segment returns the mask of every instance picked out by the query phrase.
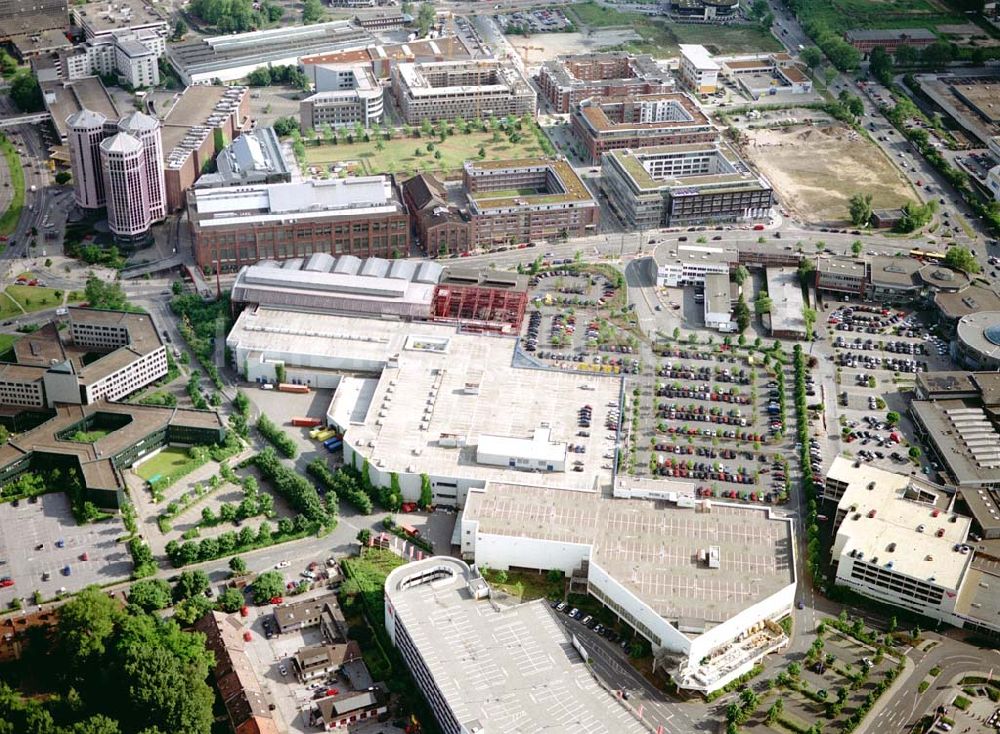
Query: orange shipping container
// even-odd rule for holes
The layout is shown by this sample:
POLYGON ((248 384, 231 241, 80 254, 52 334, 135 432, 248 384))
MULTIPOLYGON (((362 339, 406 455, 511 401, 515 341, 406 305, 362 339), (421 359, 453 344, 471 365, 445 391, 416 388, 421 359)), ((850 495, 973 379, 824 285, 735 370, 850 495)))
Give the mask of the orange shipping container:
POLYGON ((285 383, 281 383, 277 386, 279 391, 293 393, 307 393, 311 390, 308 386, 285 383))

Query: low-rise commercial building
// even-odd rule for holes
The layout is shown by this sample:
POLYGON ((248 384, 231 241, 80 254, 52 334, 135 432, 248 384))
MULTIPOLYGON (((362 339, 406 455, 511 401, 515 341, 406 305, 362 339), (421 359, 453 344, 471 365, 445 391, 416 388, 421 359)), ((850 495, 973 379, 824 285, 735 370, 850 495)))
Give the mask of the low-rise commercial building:
POLYGON ((599 162, 603 153, 614 150, 685 144, 714 144, 720 137, 719 132, 689 95, 678 93, 609 97, 596 97, 585 100, 573 108, 571 120, 573 133, 586 149, 592 163, 599 162))
POLYGON ((167 57, 183 82, 188 85, 208 85, 215 81, 228 82, 242 79, 256 69, 270 66, 295 65, 300 57, 343 50, 363 48, 373 43, 374 37, 366 30, 348 21, 339 20, 301 26, 287 26, 252 32, 203 38, 172 44, 168 47, 167 57))
POLYGON ((681 53, 680 62, 680 67, 681 80, 689 89, 698 94, 714 94, 718 89, 718 77, 721 70, 720 64, 713 60, 711 53, 703 45, 691 44, 680 44, 679 48, 681 53))
POLYGON ((729 271, 739 263, 739 254, 735 246, 723 244, 715 245, 700 245, 678 244, 669 241, 657 247, 650 262, 656 270, 656 283, 658 287, 676 287, 690 285, 705 285, 708 275, 725 275, 728 281, 729 271))
POLYGON ((925 28, 913 28, 897 29, 857 29, 847 31, 844 36, 847 42, 866 55, 877 47, 881 47, 890 54, 894 55, 897 49, 904 46, 921 49, 931 45, 938 40, 936 35, 931 31, 925 28))
POLYGON ((954 342, 958 351, 955 356, 969 369, 992 369, 993 367, 979 367, 980 364, 994 364, 993 360, 996 355, 991 341, 985 337, 985 330, 993 323, 992 319, 1000 310, 1000 296, 992 289, 978 285, 970 285, 958 291, 942 291, 935 294, 934 301, 938 314, 938 322, 945 334, 954 336, 954 342), (958 335, 961 326, 962 336, 958 335))
POLYGON ((504 608, 489 600, 490 588, 466 563, 450 557, 436 557, 400 566, 387 577, 385 588, 385 621, 390 640, 397 647, 445 734, 486 731, 484 722, 517 721, 520 727, 534 731, 566 729, 567 721, 562 712, 571 711, 574 724, 596 734, 638 734, 646 729, 598 683, 586 667, 586 653, 581 641, 565 631, 543 599, 504 608), (471 648, 482 651, 473 657, 462 652, 471 648), (496 647, 498 637, 504 640, 502 651, 496 647), (496 672, 484 676, 484 666, 496 672))
POLYGON ((770 183, 750 170, 748 164, 738 157, 734 150, 724 143, 690 144, 607 152, 602 157, 603 185, 611 208, 627 226, 643 229, 683 225, 758 220, 768 217, 775 198, 770 183))
POLYGON ((397 64, 392 71, 392 89, 404 121, 409 124, 418 124, 424 121, 451 120, 459 116, 470 119, 513 116, 534 115, 537 101, 535 91, 515 65, 491 59, 485 60, 453 61, 397 64))
POLYGON ((328 125, 334 128, 355 126, 359 124, 367 128, 375 126, 381 121, 383 113, 383 88, 367 65, 355 64, 346 66, 318 65, 313 67, 316 89, 316 93, 300 101, 300 124, 303 132, 320 129, 328 125))
MULTIPOLYGON (((873 302, 886 304, 911 303, 915 301, 921 296, 925 283, 920 276, 923 266, 920 262, 912 258, 879 256, 874 256, 868 259, 868 289, 865 297, 873 302)), ((948 274, 955 271, 945 270, 948 274)))
POLYGON ((422 63, 472 59, 472 54, 461 37, 444 35, 429 39, 415 40, 394 44, 371 44, 364 48, 303 56, 299 60, 299 66, 312 82, 316 84, 316 68, 325 65, 364 64, 369 66, 378 80, 386 80, 390 78, 392 69, 399 63, 422 63))
POLYGON ((738 19, 740 15, 740 5, 739 0, 667 0, 665 4, 667 14, 678 20, 692 22, 726 22, 738 19))
POLYGON ((731 286, 727 269, 727 273, 709 273, 704 276, 704 319, 706 327, 723 332, 730 332, 735 330, 735 325, 732 319, 733 302, 731 286))
POLYGON ((545 98, 557 113, 569 113, 585 100, 594 97, 659 94, 672 91, 676 82, 671 73, 648 55, 634 55, 617 52, 572 55, 544 62, 538 74, 538 84, 545 98))
POLYGON ((395 182, 389 176, 369 176, 327 180, 214 189, 193 189, 188 192, 188 215, 195 258, 199 266, 229 273, 262 260, 282 261, 321 253, 392 259, 409 254, 409 221, 395 182))
POLYGON ((845 300, 849 298, 862 298, 868 286, 868 273, 866 263, 862 260, 842 258, 822 258, 817 262, 815 286, 817 290, 829 293, 835 296, 843 296, 845 300))
POLYGON ((127 36, 136 32, 149 31, 165 39, 169 33, 168 22, 155 12, 152 7, 138 0, 117 0, 113 3, 96 1, 70 5, 69 9, 73 24, 82 29, 86 40, 107 39, 117 36, 127 36))
POLYGON ((995 563, 979 559, 967 542, 971 520, 953 512, 950 494, 922 483, 915 485, 908 476, 885 471, 838 456, 829 473, 845 486, 837 506, 832 554, 838 583, 869 597, 940 621, 994 635, 1000 633, 1000 592, 994 587, 1000 580, 995 563))
POLYGON ((274 381, 278 364, 283 366, 286 380, 317 387, 333 387, 336 391, 326 414, 327 422, 343 431, 345 462, 367 463, 370 480, 380 486, 398 486, 405 501, 419 501, 425 474, 436 505, 462 507, 469 487, 481 487, 489 480, 519 481, 527 475, 511 454, 503 465, 478 463, 475 458, 481 437, 529 438, 540 426, 549 428, 549 443, 584 445, 588 450, 573 457, 584 470, 549 471, 530 475, 537 484, 581 488, 610 484, 612 473, 601 456, 602 435, 579 437, 578 412, 582 401, 601 406, 618 399, 621 384, 619 377, 581 372, 559 373, 529 368, 516 352, 516 340, 483 335, 463 324, 371 318, 359 323, 357 315, 325 314, 304 307, 300 310, 259 308, 243 310, 226 341, 238 369, 250 382, 274 381), (362 327, 364 339, 356 337, 362 327))
POLYGON ((809 335, 804 316, 805 303, 796 269, 788 267, 768 267, 766 271, 767 293, 771 303, 771 309, 767 317, 771 335, 778 338, 797 339, 806 339, 809 335))
MULTIPOLYGON (((108 120, 118 120, 123 115, 97 75, 83 78, 69 81, 58 79, 47 81, 40 80, 43 101, 52 118, 53 124, 62 143, 68 143, 70 133, 69 118, 84 110, 99 114, 108 120)), ((63 163, 69 162, 69 156, 63 151, 58 154, 63 163)))
POLYGON ((812 81, 795 63, 793 58, 787 53, 744 55, 729 57, 716 57, 716 61, 721 64, 722 75, 741 87, 747 95, 754 99, 764 96, 782 93, 802 94, 812 92, 812 81))

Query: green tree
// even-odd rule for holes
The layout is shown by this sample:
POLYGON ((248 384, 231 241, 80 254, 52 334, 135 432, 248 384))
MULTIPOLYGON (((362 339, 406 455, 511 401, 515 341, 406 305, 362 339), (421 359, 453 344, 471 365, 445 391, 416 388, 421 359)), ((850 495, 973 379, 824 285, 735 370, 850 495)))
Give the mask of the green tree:
POLYGON ((739 285, 743 285, 749 277, 749 270, 743 265, 739 265, 735 270, 733 274, 733 281, 739 285))
POLYGON ((60 185, 64 185, 69 183, 72 178, 72 174, 67 171, 60 171, 55 174, 55 180, 56 184, 60 185))
POLYGON ((886 86, 891 86, 893 79, 893 61, 892 57, 884 48, 879 46, 874 48, 869 55, 869 68, 873 76, 886 86))
POLYGON ((324 12, 320 0, 304 0, 302 19, 304 24, 309 24, 318 22, 323 18, 324 12))
POLYGON ((237 576, 243 575, 247 573, 247 564, 240 556, 235 556, 230 559, 228 565, 232 575, 237 576))
POLYGON ((276 571, 268 571, 259 575, 252 585, 252 597, 255 604, 260 605, 266 604, 273 597, 282 596, 285 586, 283 575, 276 571))
POLYGON ((119 282, 104 282, 93 273, 89 273, 85 285, 84 294, 90 308, 106 310, 134 310, 129 307, 126 295, 119 282))
POLYGON ((802 62, 812 69, 819 67, 823 60, 823 54, 816 46, 809 46, 802 50, 799 55, 802 62))
POLYGON ((173 33, 172 40, 179 41, 184 37, 188 29, 187 25, 183 19, 178 19, 175 23, 173 33))
POLYGON ((760 291, 754 303, 755 308, 755 312, 759 315, 770 312, 772 308, 772 302, 767 293, 763 291, 760 291))
POLYGON ((922 455, 921 449, 916 446, 911 446, 908 451, 908 456, 913 459, 919 459, 922 455))
POLYGON ((44 110, 44 103, 38 81, 32 73, 25 71, 18 74, 11 83, 9 95, 17 107, 24 113, 38 112, 44 110))
POLYGON ((817 317, 817 311, 807 306, 803 308, 802 314, 806 329, 807 335, 812 335, 817 317))
POLYGON ((207 613, 213 609, 213 602, 203 595, 199 595, 180 601, 174 608, 174 619, 180 624, 184 626, 189 626, 193 624, 207 613))
POLYGON ((431 28, 434 24, 436 20, 436 11, 432 2, 425 2, 421 4, 416 21, 419 30, 418 34, 421 38, 427 36, 431 28))
POLYGON ((128 602, 137 606, 147 613, 165 608, 171 605, 171 596, 169 584, 161 579, 146 579, 135 582, 130 589, 128 595, 128 602))
POLYGON ((105 652, 116 624, 122 618, 122 611, 116 602, 97 586, 89 586, 77 594, 75 598, 60 608, 59 621, 57 636, 62 655, 72 667, 84 670, 89 663, 99 659, 105 652))
POLYGON ((865 226, 868 224, 872 214, 872 204, 873 198, 872 194, 859 192, 851 196, 849 203, 849 214, 851 222, 854 226, 865 226))
POLYGON ((240 610, 245 601, 243 595, 238 589, 232 588, 228 588, 218 597, 217 604, 218 608, 223 611, 229 613, 234 613, 240 610))
POLYGON ((897 425, 900 420, 900 414, 895 411, 889 411, 886 415, 886 422, 893 426, 897 425))
POLYGON ((198 595, 202 595, 210 587, 210 582, 207 575, 204 571, 197 570, 182 572, 178 580, 173 587, 172 594, 174 601, 178 602, 198 595))
POLYGON ((420 506, 423 508, 429 508, 433 503, 433 497, 430 477, 426 474, 421 474, 421 485, 420 506))
POLYGON ((968 273, 979 273, 982 267, 968 248, 960 246, 954 246, 949 248, 945 255, 944 264, 951 268, 968 273))
POLYGON ((738 330, 742 333, 750 326, 751 318, 750 311, 742 292, 738 296, 737 303, 734 312, 738 330))
POLYGON ((851 250, 854 256, 859 256, 863 249, 863 243, 859 240, 855 240, 851 246, 851 250))

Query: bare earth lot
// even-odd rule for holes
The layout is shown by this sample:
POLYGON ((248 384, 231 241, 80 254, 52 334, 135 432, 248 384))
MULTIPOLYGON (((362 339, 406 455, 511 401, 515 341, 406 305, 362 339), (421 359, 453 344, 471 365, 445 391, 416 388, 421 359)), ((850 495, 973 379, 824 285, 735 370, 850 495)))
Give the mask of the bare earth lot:
POLYGON ((909 185, 886 157, 874 146, 841 124, 822 126, 795 126, 772 129, 746 130, 750 140, 747 150, 754 163, 773 185, 783 206, 806 222, 821 223, 846 220, 850 196, 859 191, 873 194, 873 208, 897 208, 913 197, 909 185))
POLYGON ((629 29, 602 29, 592 32, 552 33, 539 33, 526 37, 513 35, 507 36, 507 40, 515 48, 527 65, 540 65, 544 61, 560 55, 596 52, 605 49, 619 46, 631 41, 640 41, 641 37, 636 31, 629 29))

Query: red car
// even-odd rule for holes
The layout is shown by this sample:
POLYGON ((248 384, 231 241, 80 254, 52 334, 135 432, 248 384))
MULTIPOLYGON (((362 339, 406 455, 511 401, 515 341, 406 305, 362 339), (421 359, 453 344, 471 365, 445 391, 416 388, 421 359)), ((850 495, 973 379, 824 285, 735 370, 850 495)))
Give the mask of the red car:
POLYGON ((283 597, 279 596, 275 596, 270 599, 270 603, 274 605, 278 605, 283 604, 283 597))
POLYGON ((9 577, 0 578, 0 588, 4 588, 9 587, 14 585, 14 580, 9 577))

